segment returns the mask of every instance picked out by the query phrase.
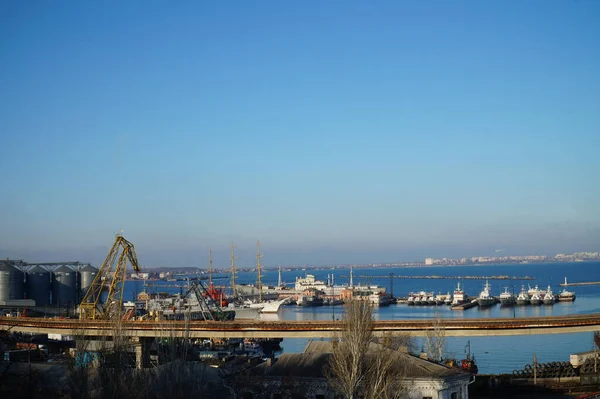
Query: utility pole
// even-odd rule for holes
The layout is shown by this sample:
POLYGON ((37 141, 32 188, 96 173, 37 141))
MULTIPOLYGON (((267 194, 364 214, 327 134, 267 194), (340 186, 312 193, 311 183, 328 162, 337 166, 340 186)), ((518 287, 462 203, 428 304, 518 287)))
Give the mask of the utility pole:
POLYGON ((259 291, 259 302, 262 302, 262 283, 261 276, 262 278, 261 271, 261 266, 260 259, 262 256, 260 252, 260 243, 257 239, 256 248, 257 246, 257 287, 259 291))
POLYGON ((233 297, 237 297, 236 285, 235 280, 236 271, 235 266, 235 246, 233 242, 231 242, 231 273, 232 273, 231 277, 232 293, 233 297))
POLYGON ((391 272, 389 273, 390 281, 390 292, 391 298, 394 298, 393 287, 393 272, 391 272))
POLYGON ((209 249, 209 287, 212 287, 213 285, 212 276, 213 278, 213 266, 212 255, 212 251, 210 247, 209 249))

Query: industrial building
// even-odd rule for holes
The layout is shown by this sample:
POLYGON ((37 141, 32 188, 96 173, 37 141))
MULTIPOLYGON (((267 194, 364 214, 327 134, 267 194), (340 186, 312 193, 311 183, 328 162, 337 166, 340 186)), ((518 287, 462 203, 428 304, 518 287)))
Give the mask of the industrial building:
POLYGON ((74 308, 79 302, 92 283, 98 270, 90 265, 77 262, 29 263, 19 260, 8 260, 0 260, 0 305, 5 309, 19 309, 24 308, 32 310, 39 310, 47 312, 56 309, 74 308))

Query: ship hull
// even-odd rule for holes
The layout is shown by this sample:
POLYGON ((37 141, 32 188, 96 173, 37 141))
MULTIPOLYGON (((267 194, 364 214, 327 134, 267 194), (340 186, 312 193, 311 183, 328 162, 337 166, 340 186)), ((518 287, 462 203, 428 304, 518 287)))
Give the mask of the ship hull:
POLYGON ((538 306, 542 304, 542 300, 540 299, 530 299, 530 304, 533 306, 538 306))
POLYGON ((529 300, 523 299, 517 299, 516 301, 516 305, 519 306, 526 306, 530 304, 529 300))
POLYGON ((516 304, 516 300, 511 298, 512 299, 501 299, 501 306, 504 307, 511 307, 515 305, 516 304))
POLYGON ((555 302, 555 300, 553 299, 543 299, 543 304, 546 305, 553 305, 555 302))
POLYGON ((576 298, 574 294, 573 296, 559 296, 559 302, 571 302, 575 301, 576 298))
POLYGON ((479 307, 488 307, 492 306, 495 302, 496 301, 492 298, 490 298, 482 299, 481 298, 477 300, 479 307))

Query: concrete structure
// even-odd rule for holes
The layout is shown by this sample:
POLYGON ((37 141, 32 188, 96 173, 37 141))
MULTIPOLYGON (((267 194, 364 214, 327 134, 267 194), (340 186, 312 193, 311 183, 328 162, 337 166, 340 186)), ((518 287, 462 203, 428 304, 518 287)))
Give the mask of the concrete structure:
MULTIPOLYGON (((336 337, 344 326, 341 321, 264 321, 244 320, 219 322, 207 321, 124 321, 122 327, 123 335, 133 337, 157 337, 167 331, 175 337, 206 338, 329 338, 336 337)), ((555 317, 548 317, 481 319, 443 319, 442 324, 446 336, 458 336, 462 337, 553 334, 581 332, 594 332, 600 330, 600 314, 590 314, 555 317)), ((110 321, 66 319, 55 319, 0 317, 0 330, 10 330, 16 332, 69 334, 73 329, 92 337, 113 335, 113 325, 110 321)), ((435 328, 436 320, 386 320, 373 322, 373 331, 375 336, 400 334, 404 335, 423 336, 424 332, 435 328)))

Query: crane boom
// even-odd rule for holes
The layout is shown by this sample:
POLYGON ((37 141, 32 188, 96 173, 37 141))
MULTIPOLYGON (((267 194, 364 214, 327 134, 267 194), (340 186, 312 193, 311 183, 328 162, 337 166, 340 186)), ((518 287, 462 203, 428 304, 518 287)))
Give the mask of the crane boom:
POLYGON ((115 317, 120 317, 123 300, 123 293, 127 262, 129 262, 136 273, 140 271, 134 246, 121 235, 117 233, 115 241, 108 254, 104 262, 98 271, 92 283, 79 306, 79 313, 80 319, 109 319, 115 317), (108 293, 105 300, 102 302, 102 293, 108 287, 108 293))

